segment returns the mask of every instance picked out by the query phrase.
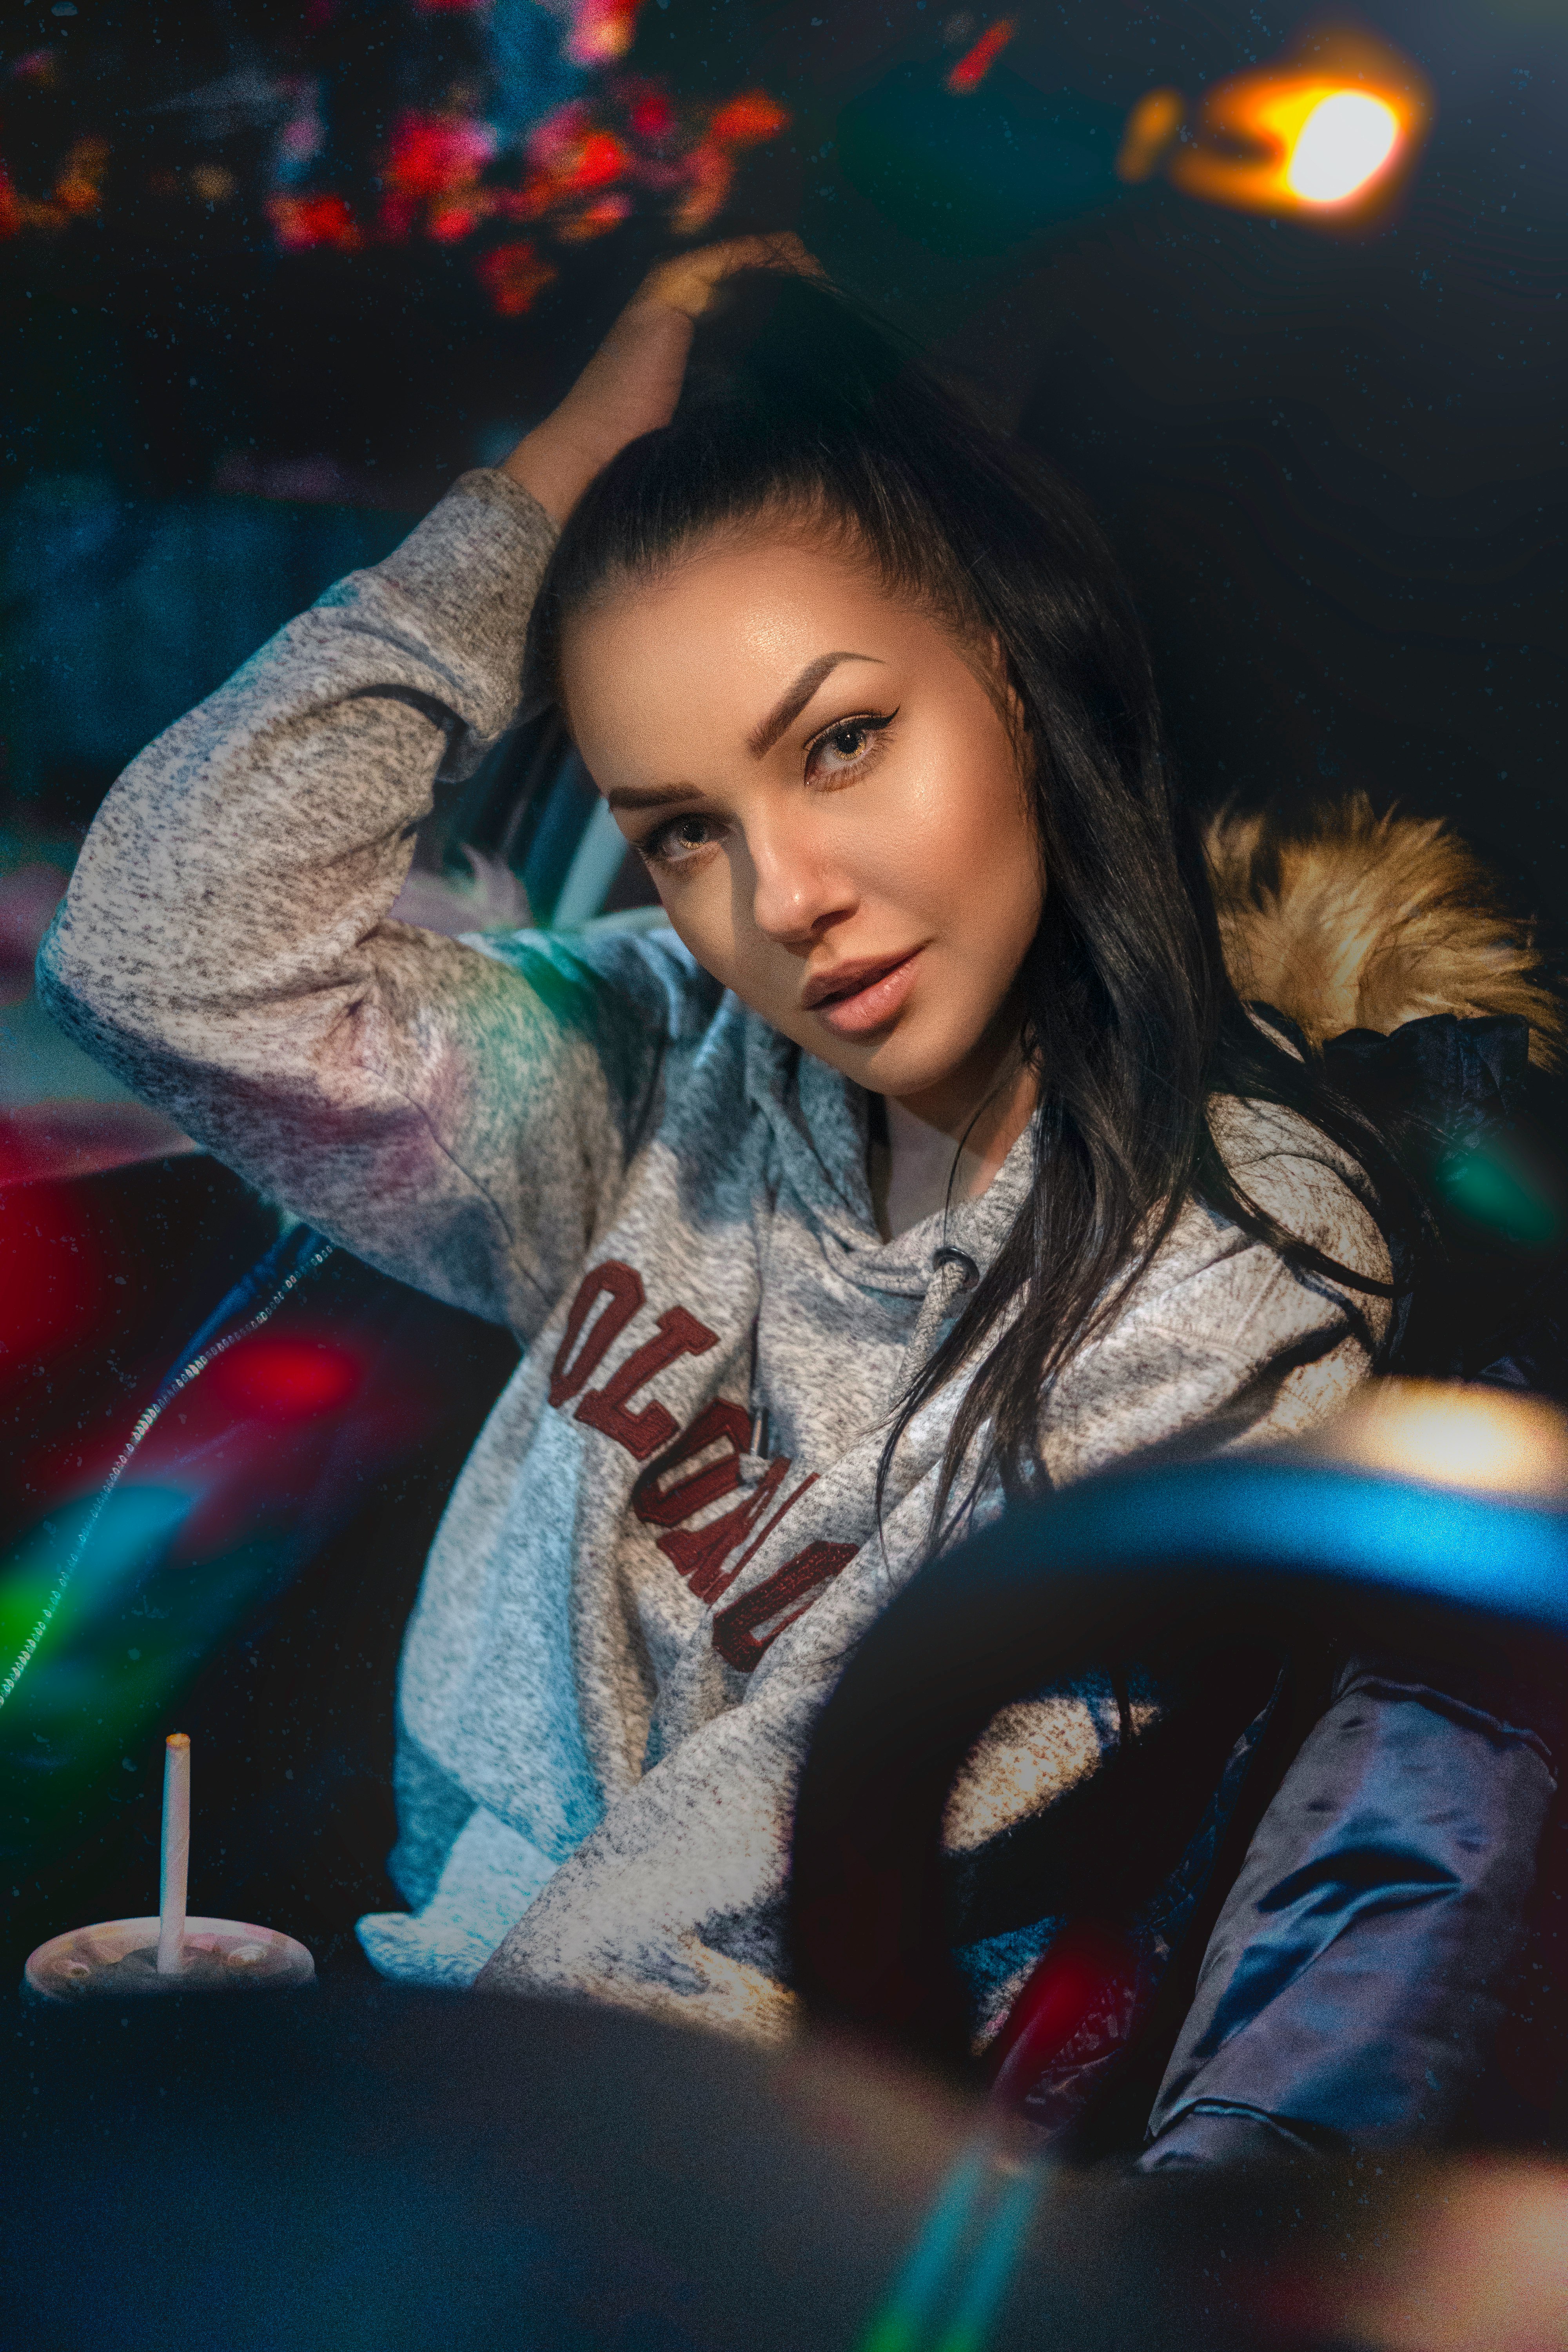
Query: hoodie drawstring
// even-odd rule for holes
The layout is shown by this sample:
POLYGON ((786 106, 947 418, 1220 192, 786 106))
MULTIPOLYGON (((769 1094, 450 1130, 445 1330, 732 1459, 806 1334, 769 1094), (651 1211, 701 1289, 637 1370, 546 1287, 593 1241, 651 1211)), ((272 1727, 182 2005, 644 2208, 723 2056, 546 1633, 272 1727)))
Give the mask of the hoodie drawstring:
POLYGON ((899 1369, 895 1392, 901 1397, 936 1345, 942 1325, 952 1316, 962 1295, 971 1289, 978 1279, 979 1268, 974 1259, 961 1249, 943 1244, 932 1252, 931 1279, 899 1369))

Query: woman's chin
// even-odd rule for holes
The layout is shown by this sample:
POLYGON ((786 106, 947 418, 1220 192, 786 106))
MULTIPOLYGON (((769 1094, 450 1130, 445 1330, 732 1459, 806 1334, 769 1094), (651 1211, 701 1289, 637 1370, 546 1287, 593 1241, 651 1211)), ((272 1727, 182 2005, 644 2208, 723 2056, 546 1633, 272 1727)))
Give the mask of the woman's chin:
POLYGON ((918 1030, 918 1022, 904 1021, 865 1039, 837 1038, 826 1032, 808 1042, 808 1050, 872 1092, 915 1103, 925 1097, 936 1099, 952 1090, 964 1091, 966 1075, 973 1050, 955 1050, 948 1040, 934 1049, 929 1040, 908 1033, 918 1030))

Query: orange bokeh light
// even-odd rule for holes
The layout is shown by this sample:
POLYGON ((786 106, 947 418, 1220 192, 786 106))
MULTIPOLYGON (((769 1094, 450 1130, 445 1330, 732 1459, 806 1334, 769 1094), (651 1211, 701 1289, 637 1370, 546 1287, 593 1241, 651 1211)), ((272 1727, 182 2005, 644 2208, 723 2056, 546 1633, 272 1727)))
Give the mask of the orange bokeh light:
POLYGON ((575 64, 602 68, 624 56, 632 47, 640 0, 574 0, 564 53, 575 64))
POLYGON ((1367 32, 1332 25, 1310 31, 1281 63, 1231 76, 1206 92, 1188 130, 1181 93, 1163 89, 1147 93, 1129 117, 1117 167, 1123 179, 1142 180, 1160 169, 1184 193, 1240 209, 1363 222, 1389 196, 1407 173, 1431 121, 1432 96, 1424 75, 1402 54, 1367 32))
POLYGON ((787 111, 763 91, 751 91, 738 95, 719 107, 710 121, 709 135, 724 146, 747 146, 770 141, 789 126, 790 118, 787 111))

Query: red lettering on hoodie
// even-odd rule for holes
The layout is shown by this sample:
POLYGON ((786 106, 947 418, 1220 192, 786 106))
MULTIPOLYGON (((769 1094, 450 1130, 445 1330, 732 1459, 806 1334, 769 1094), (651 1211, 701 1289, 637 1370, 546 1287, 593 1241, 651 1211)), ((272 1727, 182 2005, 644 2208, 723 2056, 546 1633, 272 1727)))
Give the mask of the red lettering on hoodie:
MULTIPOLYGON (((639 1460, 646 1460, 676 1436, 679 1425, 666 1407, 655 1400, 636 1412, 627 1409, 630 1398, 658 1373, 682 1356, 703 1354, 717 1344, 718 1335, 699 1321, 683 1307, 676 1306, 658 1316, 656 1335, 633 1352, 602 1389, 589 1391, 577 1409, 576 1419, 609 1435, 639 1460)), ((590 1344, 597 1339, 597 1326, 590 1344)))
POLYGON ((739 1457, 749 1449, 752 1432, 749 1417, 738 1403, 716 1399, 690 1423, 673 1446, 637 1478, 631 1496, 632 1507, 642 1523, 671 1529, 739 1486, 739 1457), (664 1482, 673 1472, 720 1443, 728 1449, 716 1459, 668 1486, 664 1482))
POLYGON ((575 1396, 596 1369, 609 1347, 646 1301, 643 1280, 634 1268, 619 1261, 607 1261, 584 1276, 570 1309, 563 1339, 553 1362, 548 1395, 550 1404, 559 1409, 575 1396), (609 1300, 583 1339, 584 1325, 595 1300, 603 1295, 609 1300))
MULTIPOLYGON (((754 1543, 727 1576, 721 1572, 726 1557, 743 1544, 773 1500, 791 1467, 788 1456, 773 1460, 757 1487, 731 1510, 696 1530, 681 1525, 709 1505, 740 1487, 740 1456, 748 1449, 752 1424, 739 1405, 721 1400, 710 1404, 635 1485, 630 1501, 642 1522, 671 1530, 657 1541, 700 1601, 711 1601, 727 1587, 757 1548, 754 1543), (682 1465, 720 1443, 728 1450, 673 1484, 663 1483, 682 1465)), ((807 1478, 768 1521, 760 1542, 813 1481, 807 1478)))
MULTIPOLYGON (((811 1474, 769 1512, 792 1467, 789 1456, 771 1460, 758 1486, 731 1509, 698 1529, 682 1524, 740 1486, 740 1461, 752 1436, 749 1417, 736 1402, 716 1399, 681 1432, 668 1410, 655 1399, 633 1411, 630 1400, 658 1372, 684 1355, 701 1355, 717 1344, 717 1335, 682 1307, 660 1314, 655 1335, 632 1352, 605 1385, 583 1396, 574 1417, 614 1439, 640 1461, 659 1454, 632 1487, 631 1505, 640 1521, 667 1530, 656 1541, 700 1602, 716 1602, 816 1478, 811 1474), (671 1473, 720 1446, 718 1456, 671 1480, 671 1473), (740 1551, 727 1573, 723 1563, 740 1551)), ((795 1554, 754 1591, 716 1612, 711 1638, 720 1655, 742 1674, 752 1672, 767 1649, 857 1554, 856 1545, 817 1541, 795 1554)), ((577 1396, 615 1340, 647 1301, 644 1284, 634 1267, 608 1260, 585 1275, 573 1303, 552 1371, 548 1401, 558 1409, 577 1396), (589 1326, 589 1313, 601 1297, 607 1302, 589 1326)))
POLYGON ((805 1547, 751 1592, 726 1605, 713 1617, 713 1647, 727 1663, 744 1674, 753 1671, 769 1646, 805 1611, 819 1587, 836 1578, 856 1555, 858 1546, 818 1541, 805 1547))

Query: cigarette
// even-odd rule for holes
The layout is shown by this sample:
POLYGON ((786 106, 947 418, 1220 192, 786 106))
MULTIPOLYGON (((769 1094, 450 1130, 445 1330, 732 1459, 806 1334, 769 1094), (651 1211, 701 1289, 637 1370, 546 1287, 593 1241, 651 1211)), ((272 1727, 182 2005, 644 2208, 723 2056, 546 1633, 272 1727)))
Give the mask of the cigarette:
POLYGON ((183 1944, 185 1928, 189 1840, 191 1755, 189 1736, 174 1732, 166 1739, 162 1832, 160 1903, 160 1924, 156 1965, 158 1974, 179 1973, 183 1963, 183 1944))

